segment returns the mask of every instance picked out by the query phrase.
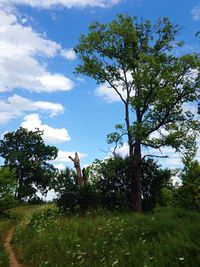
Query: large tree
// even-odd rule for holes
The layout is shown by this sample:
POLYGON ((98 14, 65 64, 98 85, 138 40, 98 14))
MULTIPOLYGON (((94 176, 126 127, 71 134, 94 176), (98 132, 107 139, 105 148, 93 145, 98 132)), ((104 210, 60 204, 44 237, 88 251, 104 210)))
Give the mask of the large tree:
POLYGON ((18 130, 5 134, 3 140, 0 141, 0 156, 5 159, 4 165, 10 168, 15 170, 15 174, 18 182, 18 187, 16 193, 16 198, 20 200, 35 197, 37 190, 39 190, 43 193, 45 193, 53 174, 55 170, 52 164, 51 165, 48 161, 55 159, 57 155, 57 148, 53 146, 46 145, 43 140, 42 137, 43 132, 37 129, 34 131, 28 131, 27 129, 20 127, 18 130))
POLYGON ((199 74, 200 62, 198 54, 188 54, 177 57, 173 52, 174 46, 177 49, 184 44, 181 42, 176 42, 176 36, 179 30, 179 26, 172 24, 168 18, 159 19, 155 24, 151 24, 149 20, 137 22, 137 19, 127 16, 119 15, 117 19, 107 24, 101 24, 95 21, 89 28, 89 34, 80 36, 79 44, 75 48, 81 62, 76 69, 76 73, 86 75, 93 78, 99 83, 105 83, 117 93, 124 106, 125 121, 124 125, 116 125, 118 131, 109 135, 109 141, 119 142, 123 136, 127 135, 129 150, 129 155, 132 160, 133 171, 132 176, 132 206, 134 211, 141 211, 141 164, 143 156, 141 150, 142 146, 159 149, 163 146, 171 146, 178 151, 189 151, 193 152, 197 130, 199 127, 199 123, 191 112, 186 108, 186 104, 197 101, 199 94, 199 74))

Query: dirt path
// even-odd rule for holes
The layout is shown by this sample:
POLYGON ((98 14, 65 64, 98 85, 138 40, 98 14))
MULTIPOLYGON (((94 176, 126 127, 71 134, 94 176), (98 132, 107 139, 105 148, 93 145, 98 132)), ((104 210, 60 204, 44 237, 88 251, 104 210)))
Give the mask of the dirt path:
POLYGON ((26 267, 18 263, 18 261, 11 245, 11 243, 13 235, 13 228, 12 228, 8 231, 4 244, 5 250, 6 250, 9 256, 10 262, 10 267, 26 267))

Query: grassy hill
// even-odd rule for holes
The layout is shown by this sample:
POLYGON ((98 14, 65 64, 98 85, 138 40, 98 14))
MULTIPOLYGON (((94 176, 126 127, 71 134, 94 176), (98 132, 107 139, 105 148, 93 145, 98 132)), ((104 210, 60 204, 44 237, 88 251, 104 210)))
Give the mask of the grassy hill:
MULTIPOLYGON (((100 211, 92 211, 88 212, 84 215, 72 215, 65 217, 59 214, 58 209, 52 206, 40 206, 36 207, 22 207, 15 210, 15 218, 21 218, 16 227, 13 243, 14 248, 18 256, 19 260, 29 267, 38 267, 47 266, 56 267, 84 266, 99 267, 103 266, 140 267, 145 267, 153 266, 158 267, 167 266, 199 266, 200 260, 200 215, 196 212, 171 209, 162 209, 158 210, 153 213, 141 214, 100 211)), ((0 230, 1 238, 5 233, 8 226, 5 222, 0 222, 0 230)), ((1 252, 0 257, 6 262, 5 256, 1 252)))

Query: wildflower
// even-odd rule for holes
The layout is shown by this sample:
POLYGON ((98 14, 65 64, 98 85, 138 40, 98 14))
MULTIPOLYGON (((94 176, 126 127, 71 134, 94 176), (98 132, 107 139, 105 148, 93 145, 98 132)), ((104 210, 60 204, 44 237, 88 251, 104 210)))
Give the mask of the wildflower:
POLYGON ((103 262, 105 259, 105 257, 104 257, 99 261, 103 262))
POLYGON ((112 263, 112 267, 118 264, 119 263, 117 259, 116 261, 112 263))
POLYGON ((179 260, 180 261, 184 261, 184 257, 180 257, 179 260))

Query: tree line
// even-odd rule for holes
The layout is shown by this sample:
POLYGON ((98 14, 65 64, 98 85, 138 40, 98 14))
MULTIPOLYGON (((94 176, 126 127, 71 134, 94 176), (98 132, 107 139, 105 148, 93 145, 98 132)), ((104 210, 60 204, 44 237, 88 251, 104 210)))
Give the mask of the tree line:
MULTIPOLYGON (((85 211, 91 208, 104 208, 113 210, 117 209, 124 210, 132 210, 132 192, 131 188, 132 170, 132 162, 129 156, 122 158, 118 154, 105 160, 96 160, 84 170, 87 174, 87 183, 80 185, 78 176, 74 169, 67 168, 59 172, 49 161, 55 159, 57 154, 57 148, 45 145, 42 138, 42 132, 38 130, 34 131, 29 131, 23 128, 20 128, 14 132, 5 134, 4 139, 0 141, 0 155, 5 158, 4 165, 0 169, 0 217, 6 214, 9 209, 15 205, 21 203, 42 203, 38 195, 38 190, 44 197, 49 189, 54 189, 56 196, 54 200, 63 212, 85 211)), ((200 209, 200 196, 199 192, 200 180, 200 164, 196 161, 190 161, 190 158, 184 160, 184 168, 181 173, 182 185, 177 186, 172 184, 172 171, 169 169, 162 169, 153 159, 149 158, 143 161, 141 166, 142 188, 142 211, 152 211, 157 205, 162 206, 180 206, 185 208, 196 209, 200 209)))

